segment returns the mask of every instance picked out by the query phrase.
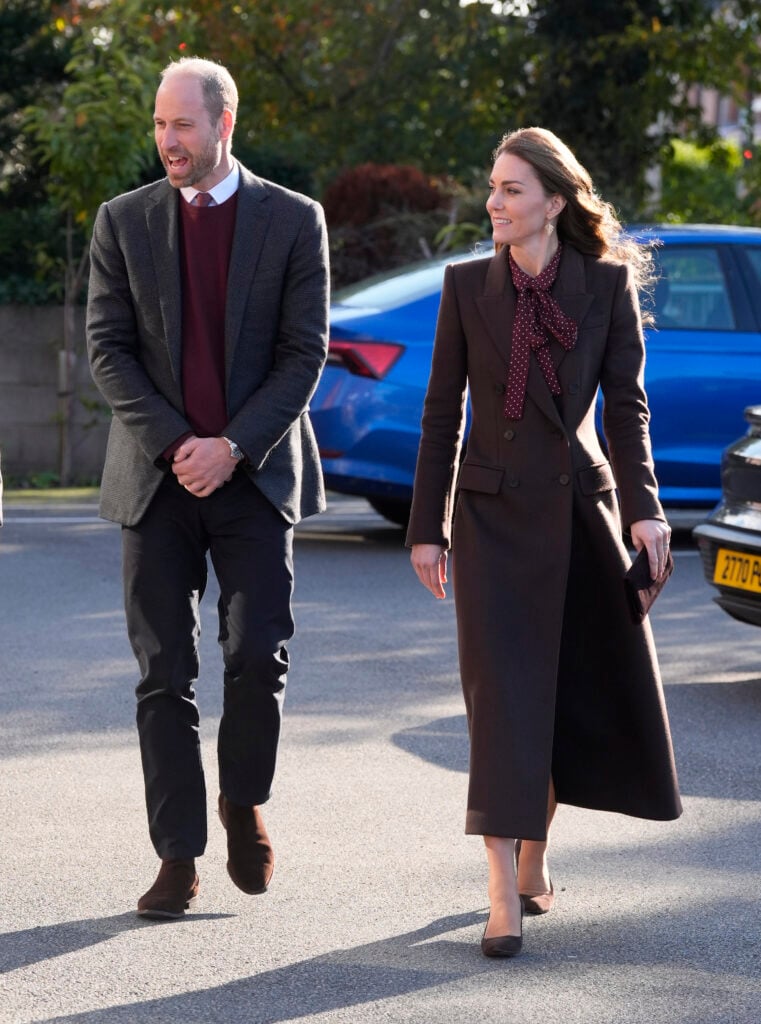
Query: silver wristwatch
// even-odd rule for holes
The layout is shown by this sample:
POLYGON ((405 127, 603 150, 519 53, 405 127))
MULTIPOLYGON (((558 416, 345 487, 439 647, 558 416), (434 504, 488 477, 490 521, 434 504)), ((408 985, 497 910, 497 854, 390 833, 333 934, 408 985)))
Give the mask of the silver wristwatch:
POLYGON ((237 461, 242 461, 245 457, 243 452, 236 442, 226 437, 222 438, 228 443, 230 450, 230 456, 237 461))

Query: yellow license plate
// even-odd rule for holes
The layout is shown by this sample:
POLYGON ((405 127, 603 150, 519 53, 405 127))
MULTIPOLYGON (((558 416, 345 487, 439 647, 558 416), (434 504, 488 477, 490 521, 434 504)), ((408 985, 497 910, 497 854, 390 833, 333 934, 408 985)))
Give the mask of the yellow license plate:
POLYGON ((745 590, 761 594, 761 557, 727 549, 720 548, 717 553, 713 582, 721 586, 745 590))

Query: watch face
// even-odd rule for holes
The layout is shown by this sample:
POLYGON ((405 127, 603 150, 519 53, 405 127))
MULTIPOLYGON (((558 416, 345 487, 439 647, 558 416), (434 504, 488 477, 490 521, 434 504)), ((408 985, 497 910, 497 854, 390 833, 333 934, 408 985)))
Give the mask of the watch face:
POLYGON ((237 460, 241 460, 244 458, 244 454, 237 444, 229 439, 225 438, 230 448, 230 453, 231 457, 237 460))

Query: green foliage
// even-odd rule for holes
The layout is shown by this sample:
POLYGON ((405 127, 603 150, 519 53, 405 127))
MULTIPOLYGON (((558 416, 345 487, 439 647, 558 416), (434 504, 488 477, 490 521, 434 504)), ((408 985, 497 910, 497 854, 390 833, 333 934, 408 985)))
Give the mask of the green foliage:
POLYGON ((60 297, 63 270, 75 275, 100 201, 163 174, 151 140, 150 119, 159 72, 172 56, 198 54, 228 65, 242 95, 233 151, 259 174, 322 199, 343 170, 367 164, 415 166, 426 175, 469 183, 457 196, 456 209, 408 210, 390 219, 377 210, 364 237, 334 242, 337 267, 351 250, 375 266, 373 248, 396 260, 480 235, 490 154, 504 131, 535 122, 556 130, 588 166, 600 191, 629 220, 653 213, 645 174, 664 157, 664 211, 678 217, 757 218, 751 197, 759 191, 754 165, 745 167, 737 206, 730 207, 736 181, 711 200, 722 147, 710 159, 690 160, 669 140, 690 137, 704 147, 714 142, 688 101, 690 82, 719 87, 747 114, 751 97, 761 95, 761 7, 756 0, 533 0, 521 3, 397 0, 288 0, 89 0, 2 0, 0 14, 0 156, 5 170, 0 185, 0 300, 34 301, 36 296, 60 297))
POLYGON ((15 112, 23 130, 17 150, 23 153, 26 166, 43 171, 44 194, 29 210, 24 224, 0 216, 0 263, 13 252, 13 234, 18 235, 18 250, 26 254, 28 266, 33 267, 34 287, 20 288, 13 281, 4 288, 21 301, 42 293, 49 299, 75 301, 82 298, 90 231, 99 205, 108 198, 140 183, 141 176, 151 165, 155 154, 150 129, 155 89, 161 67, 178 51, 180 27, 193 21, 142 0, 116 0, 110 3, 92 4, 81 10, 79 4, 37 4, 48 9, 50 19, 43 36, 56 51, 70 56, 59 74, 58 89, 38 92, 35 103, 15 112))
POLYGON ((0 277, 0 306, 9 305, 45 305, 60 299, 53 287, 48 283, 26 274, 8 273, 0 277))
POLYGON ((735 143, 719 140, 705 147, 683 140, 672 140, 661 166, 661 193, 658 216, 665 221, 746 224, 761 223, 761 212, 756 203, 757 190, 746 192, 742 152, 735 143))
POLYGON ((484 223, 480 224, 468 221, 460 221, 455 223, 447 223, 436 235, 433 241, 437 252, 444 252, 464 249, 483 242, 487 239, 487 230, 484 223))
POLYGON ((280 144, 259 142, 253 137, 248 137, 241 132, 236 135, 234 142, 235 155, 244 165, 254 170, 261 177, 307 195, 314 196, 316 191, 314 168, 303 156, 301 148, 290 149, 280 144))
POLYGON ((55 249, 55 240, 60 230, 60 214, 50 201, 40 198, 35 202, 0 207, 0 305, 14 303, 31 305, 62 301, 63 285, 57 265, 64 253, 55 249))
POLYGON ((60 479, 57 473, 50 471, 43 471, 43 472, 32 474, 18 482, 13 481, 18 488, 42 489, 48 489, 60 486, 60 479))
POLYGON ((4 0, 0 7, 0 168, 0 303, 34 304, 54 300, 56 288, 40 277, 39 254, 42 248, 50 252, 56 247, 57 217, 46 199, 46 169, 32 157, 29 137, 23 131, 23 110, 31 102, 55 103, 65 84, 64 69, 71 55, 70 40, 54 29, 54 4, 47 0, 4 0))
POLYGON ((368 162, 419 165, 434 174, 469 175, 473 166, 483 168, 509 114, 512 69, 520 65, 521 20, 497 16, 487 4, 460 5, 459 0, 432 0, 424 5, 414 0, 337 0, 329 5, 309 0, 236 0, 195 0, 192 6, 203 29, 203 39, 188 39, 188 46, 200 46, 200 54, 222 60, 236 77, 241 95, 236 142, 269 140, 310 165, 318 193, 340 169, 368 162))
POLYGON ((752 126, 752 117, 747 105, 761 92, 761 9, 757 0, 721 0, 713 6, 711 25, 711 58, 702 69, 701 80, 704 84, 714 86, 736 101, 748 128, 752 126))
POLYGON ((117 13, 106 8, 97 24, 86 25, 73 45, 73 55, 65 70, 68 80, 59 104, 53 109, 46 105, 30 106, 26 112, 26 126, 35 144, 34 154, 49 168, 48 191, 60 211, 70 212, 87 237, 99 205, 135 182, 153 155, 150 121, 160 60, 150 39, 143 36, 139 29, 144 23, 141 0, 123 0, 117 13))
POLYGON ((32 101, 53 100, 60 93, 64 80, 64 69, 71 55, 70 40, 55 30, 54 21, 54 4, 47 0, 5 0, 0 7, 0 52, 3 58, 0 62, 0 164, 4 168, 0 184, 0 195, 8 195, 13 187, 15 202, 41 197, 39 170, 30 160, 23 133, 21 111, 32 101))
POLYGON ((520 119, 556 130, 589 169, 600 192, 620 209, 626 219, 636 216, 648 199, 645 174, 669 138, 689 124, 697 124, 697 112, 687 101, 685 87, 705 65, 705 52, 709 36, 711 3, 706 0, 600 0, 592 5, 585 0, 536 0, 531 5, 528 41, 532 49, 520 119))
POLYGON ((143 120, 148 98, 145 80, 124 52, 116 48, 100 66, 91 64, 90 54, 78 54, 66 69, 74 79, 64 92, 62 105, 53 117, 45 107, 29 107, 27 125, 37 142, 36 152, 50 168, 48 191, 61 210, 73 211, 75 222, 90 230, 98 205, 136 179, 151 152, 146 129, 136 130, 143 120))

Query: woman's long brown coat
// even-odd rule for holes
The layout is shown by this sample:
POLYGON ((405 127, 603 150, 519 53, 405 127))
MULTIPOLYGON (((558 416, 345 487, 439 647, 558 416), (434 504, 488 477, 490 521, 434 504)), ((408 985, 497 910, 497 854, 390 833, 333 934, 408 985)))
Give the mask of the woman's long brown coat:
POLYGON ((543 839, 550 776, 560 802, 657 819, 674 819, 681 811, 663 693, 649 623, 636 627, 629 619, 622 579, 630 561, 621 531, 639 519, 664 519, 657 495, 648 431, 649 416, 643 386, 644 348, 637 296, 627 267, 584 255, 566 244, 551 294, 579 326, 577 345, 570 353, 551 343, 563 396, 554 400, 532 356, 524 416, 519 422, 506 419, 503 411, 515 302, 506 249, 492 258, 447 267, 438 321, 407 543, 451 544, 461 674, 471 737, 471 764, 466 832, 543 839), (601 447, 593 421, 598 384, 605 399, 604 426, 610 462, 601 447), (466 454, 457 473, 467 388, 473 409, 466 454))

